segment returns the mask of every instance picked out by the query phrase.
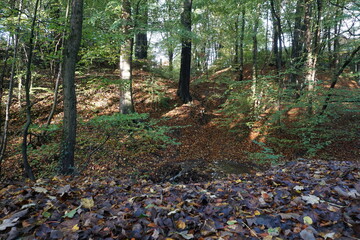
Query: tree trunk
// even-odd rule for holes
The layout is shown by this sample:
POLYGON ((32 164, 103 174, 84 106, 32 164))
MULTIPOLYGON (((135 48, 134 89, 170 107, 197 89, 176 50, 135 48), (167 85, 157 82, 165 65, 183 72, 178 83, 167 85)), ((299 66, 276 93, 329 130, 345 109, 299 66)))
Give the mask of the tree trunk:
POLYGON ((317 0, 317 17, 316 22, 312 21, 313 17, 312 10, 312 0, 305 0, 305 18, 304 22, 305 28, 305 38, 306 58, 305 69, 306 67, 305 74, 305 80, 307 84, 308 88, 308 113, 309 115, 313 114, 313 102, 314 94, 316 83, 316 68, 319 50, 320 32, 321 14, 322 8, 322 4, 321 0, 317 0))
MULTIPOLYGON (((332 21, 335 21, 334 31, 334 35, 333 50, 331 56, 331 62, 330 64, 332 69, 337 69, 339 64, 339 57, 340 43, 339 41, 342 23, 342 21, 340 20, 338 20, 340 16, 342 11, 342 7, 338 7, 336 10, 334 18, 336 18, 332 21)), ((339 0, 337 0, 336 5, 340 5, 340 4, 339 0)))
POLYGON ((173 71, 173 63, 174 53, 173 49, 168 49, 167 53, 168 53, 169 66, 169 70, 172 71, 173 71))
POLYGON ((74 171, 74 158, 76 139, 77 116, 76 105, 75 76, 77 57, 80 46, 82 35, 83 9, 83 0, 72 0, 72 10, 70 20, 70 29, 69 36, 67 40, 64 52, 63 82, 64 102, 63 135, 61 153, 61 172, 64 174, 72 174, 74 171))
POLYGON ((274 0, 270 0, 270 4, 273 22, 273 51, 275 56, 275 60, 277 72, 277 74, 279 74, 281 70, 282 66, 282 41, 281 36, 282 32, 281 23, 280 17, 277 11, 274 0))
POLYGON ((135 30, 140 31, 136 34, 135 45, 135 58, 138 59, 147 59, 148 53, 148 44, 147 35, 148 13, 148 0, 139 0, 138 3, 136 10, 136 20, 137 18, 136 25, 137 29, 135 30))
POLYGON ((253 81, 256 81, 258 76, 258 57, 257 59, 258 51, 258 41, 257 37, 259 24, 260 18, 260 10, 261 4, 257 4, 257 8, 256 15, 254 21, 253 33, 252 37, 253 41, 252 58, 253 62, 252 71, 252 75, 253 81))
POLYGON ((182 37, 181 63, 179 83, 177 94, 179 96, 183 103, 187 103, 193 100, 190 94, 190 83, 191 61, 191 39, 189 35, 191 31, 191 18, 192 0, 183 0, 183 11, 181 17, 181 22, 183 27, 188 33, 183 36, 182 37))
POLYGON ((123 27, 123 33, 125 37, 125 40, 120 50, 120 76, 121 80, 120 93, 120 113, 125 114, 133 113, 134 111, 132 95, 132 59, 133 39, 131 31, 131 4, 130 0, 123 0, 122 11, 123 9, 122 18, 126 23, 123 27))
MULTIPOLYGON (((2 102, 4 86, 4 79, 8 69, 8 65, 7 65, 10 53, 9 55, 9 53, 11 41, 11 39, 9 35, 7 42, 7 45, 5 51, 5 55, 3 61, 3 66, 2 71, 0 75, 0 103, 2 102)), ((2 117, 2 109, 0 112, 0 120, 2 117)))
POLYGON ((240 41, 239 33, 240 23, 239 25, 240 19, 240 14, 238 14, 236 18, 235 25, 235 50, 234 63, 236 71, 240 70, 239 69, 239 55, 240 41))
POLYGON ((303 48, 301 40, 303 39, 303 24, 302 22, 304 10, 304 4, 303 0, 298 0, 296 5, 295 20, 293 37, 292 42, 292 49, 291 56, 292 72, 290 75, 290 82, 291 88, 297 91, 298 92, 294 95, 297 97, 301 96, 299 91, 303 88, 304 83, 302 79, 299 75, 303 64, 302 57, 303 48))
POLYGON ((260 18, 260 10, 261 4, 257 4, 256 7, 257 5, 256 15, 254 21, 253 34, 252 38, 253 38, 252 60, 252 86, 251 86, 253 102, 253 107, 254 113, 255 113, 259 105, 259 103, 257 95, 257 88, 258 68, 258 56, 257 58, 258 52, 258 41, 257 37, 259 24, 260 18))
POLYGON ((34 14, 32 23, 30 36, 29 43, 29 49, 27 67, 25 83, 24 85, 25 89, 26 111, 25 109, 26 115, 26 122, 24 126, 23 132, 22 149, 22 153, 24 169, 27 177, 33 181, 35 181, 35 177, 33 173, 30 165, 28 161, 27 147, 27 142, 28 132, 31 122, 31 108, 30 93, 31 73, 32 75, 31 68, 33 58, 34 38, 34 34, 36 22, 38 7, 40 0, 36 0, 34 14))
POLYGON ((269 10, 266 10, 266 19, 265 34, 265 50, 266 54, 268 52, 268 48, 270 47, 268 47, 269 43, 268 45, 269 39, 269 10))
MULTIPOLYGON (((57 107, 58 95, 58 90, 60 85, 60 81, 62 76, 62 64, 59 64, 58 73, 55 83, 53 99, 53 104, 45 125, 45 129, 49 126, 54 115, 57 107)), ((66 24, 68 24, 68 19, 70 4, 70 0, 68 0, 67 5, 66 12, 65 16, 66 24)), ((66 31, 63 31, 62 36, 60 41, 61 43, 61 49, 63 49, 63 46, 65 42, 66 31)), ((43 137, 46 133, 46 130, 44 130, 42 133, 43 137)), ((64 55, 64 50, 62 50, 62 55, 64 55)))
MULTIPOLYGON (((359 51, 360 53, 360 46, 358 46, 351 54, 349 58, 344 62, 340 69, 333 74, 331 85, 330 84, 329 90, 333 89, 337 83, 339 77, 343 72, 345 69, 352 61, 358 53, 359 51)), ((321 115, 324 113, 328 106, 329 101, 332 96, 332 95, 331 91, 327 96, 322 107, 320 114, 321 115)))
POLYGON ((244 46, 245 28, 245 7, 242 7, 241 17, 241 21, 240 38, 240 44, 239 48, 240 53, 239 66, 239 76, 238 80, 241 81, 244 79, 244 46))
POLYGON ((7 144, 7 138, 8 130, 10 119, 10 110, 12 101, 14 85, 15 80, 15 76, 16 60, 18 58, 19 42, 20 28, 22 5, 23 7, 23 1, 21 0, 19 4, 19 8, 18 17, 17 21, 18 21, 15 33, 13 39, 13 54, 12 59, 10 76, 9 87, 8 95, 5 110, 5 119, 3 128, 3 132, 1 140, 0 157, 0 176, 1 174, 1 165, 5 155, 7 144))

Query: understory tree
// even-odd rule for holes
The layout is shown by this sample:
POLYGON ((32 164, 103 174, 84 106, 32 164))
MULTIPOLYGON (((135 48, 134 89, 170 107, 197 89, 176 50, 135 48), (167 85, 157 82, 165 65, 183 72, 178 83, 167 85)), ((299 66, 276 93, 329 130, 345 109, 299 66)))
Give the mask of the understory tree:
POLYGON ((179 84, 177 94, 179 96, 183 103, 187 103, 193 100, 190 94, 190 87, 191 65, 191 50, 192 42, 190 32, 191 34, 191 27, 192 25, 191 20, 192 0, 183 0, 183 11, 181 15, 181 21, 183 29, 183 34, 181 44, 182 44, 181 55, 180 75, 179 80, 179 84))
POLYGON ((121 81, 120 86, 120 111, 122 114, 126 114, 134 112, 134 109, 132 95, 132 60, 134 37, 133 39, 132 33, 131 2, 128 0, 124 0, 122 4, 122 13, 123 27, 122 25, 123 40, 122 44, 120 48, 120 77, 121 81))
POLYGON ((61 172, 64 174, 70 174, 74 172, 75 168, 74 161, 75 147, 76 143, 77 121, 76 96, 75 81, 75 74, 77 59, 81 41, 83 16, 83 0, 72 0, 71 8, 70 29, 64 52, 63 73, 64 110, 63 127, 63 132, 60 159, 61 157, 61 172))

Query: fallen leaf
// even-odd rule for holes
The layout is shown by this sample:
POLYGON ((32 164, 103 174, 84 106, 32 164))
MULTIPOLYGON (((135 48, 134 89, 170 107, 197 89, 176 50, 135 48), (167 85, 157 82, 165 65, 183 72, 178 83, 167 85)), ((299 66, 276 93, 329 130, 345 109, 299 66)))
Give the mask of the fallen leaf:
POLYGON ((81 199, 81 203, 82 207, 89 209, 92 209, 90 208, 94 207, 94 201, 92 197, 90 198, 83 198, 81 199))
POLYGON ((227 222, 228 225, 233 225, 239 223, 235 220, 230 220, 228 221, 227 222))
POLYGON ((10 218, 6 219, 3 220, 2 224, 0 224, 0 231, 2 231, 6 229, 7 228, 12 227, 18 224, 18 220, 23 217, 27 214, 29 210, 27 209, 26 209, 19 212, 13 214, 10 218))
POLYGON ((176 221, 176 227, 179 229, 185 229, 186 227, 186 225, 184 221, 178 220, 180 221, 176 221))
POLYGON ((304 190, 304 187, 302 186, 296 185, 298 186, 296 186, 293 188, 294 190, 299 191, 304 190))
POLYGON ((66 218, 73 218, 74 216, 77 212, 77 211, 80 207, 81 206, 78 207, 74 209, 69 212, 66 213, 61 217, 66 218))
POLYGON ((71 187, 70 185, 66 185, 64 186, 59 189, 58 189, 57 193, 61 195, 59 196, 63 196, 64 194, 69 192, 71 187))
POLYGON ((274 237, 279 235, 281 229, 279 228, 281 227, 276 227, 278 228, 270 228, 268 229, 268 233, 269 235, 274 237))
POLYGON ((302 230, 300 233, 300 237, 305 240, 316 240, 315 236, 314 236, 313 232, 309 231, 306 229, 302 230))
POLYGON ((193 239, 194 237, 194 235, 192 234, 188 234, 188 232, 186 231, 181 232, 177 233, 182 237, 187 240, 193 239))
POLYGON ((334 232, 330 232, 332 233, 328 233, 323 236, 324 239, 328 239, 328 238, 332 239, 336 239, 335 238, 336 233, 334 232))
POLYGON ((310 195, 306 196, 302 196, 302 198, 305 202, 306 200, 306 204, 318 204, 320 202, 320 198, 314 195, 310 195))
POLYGON ((304 224, 308 225, 312 225, 313 223, 313 221, 311 217, 307 216, 306 216, 303 218, 304 224))
POLYGON ((47 193, 48 191, 48 190, 42 187, 33 187, 31 188, 35 190, 35 192, 40 193, 47 193))
POLYGON ((77 223, 76 226, 75 224, 72 228, 72 231, 75 232, 79 230, 79 227, 77 223))

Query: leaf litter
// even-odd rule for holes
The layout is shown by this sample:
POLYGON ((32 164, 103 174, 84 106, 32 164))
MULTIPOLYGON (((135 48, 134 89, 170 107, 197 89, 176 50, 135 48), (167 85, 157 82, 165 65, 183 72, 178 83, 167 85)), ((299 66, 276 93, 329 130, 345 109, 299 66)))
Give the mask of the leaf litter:
POLYGON ((265 172, 253 174, 230 175, 226 178, 203 182, 196 182, 184 184, 167 182, 157 183, 147 180, 116 179, 111 177, 95 178, 78 176, 73 178, 57 177, 32 183, 5 184, 0 192, 0 239, 134 239, 279 239, 360 239, 360 169, 358 163, 348 162, 309 160, 303 159, 275 167, 265 172))

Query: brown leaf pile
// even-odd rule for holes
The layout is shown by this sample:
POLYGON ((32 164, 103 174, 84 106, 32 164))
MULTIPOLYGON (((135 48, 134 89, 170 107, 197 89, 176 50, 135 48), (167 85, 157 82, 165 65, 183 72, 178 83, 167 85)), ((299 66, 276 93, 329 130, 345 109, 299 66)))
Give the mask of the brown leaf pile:
POLYGON ((343 162, 312 161, 303 159, 283 165, 262 173, 253 174, 233 175, 225 179, 199 183, 181 184, 164 183, 158 185, 146 180, 135 182, 128 179, 114 179, 110 177, 100 179, 79 177, 71 179, 56 177, 50 180, 41 180, 34 184, 26 183, 11 184, 4 186, 0 192, 0 239, 146 239, 325 239, 355 239, 360 237, 360 167, 354 163, 343 162))

